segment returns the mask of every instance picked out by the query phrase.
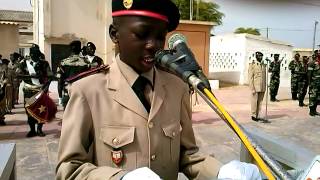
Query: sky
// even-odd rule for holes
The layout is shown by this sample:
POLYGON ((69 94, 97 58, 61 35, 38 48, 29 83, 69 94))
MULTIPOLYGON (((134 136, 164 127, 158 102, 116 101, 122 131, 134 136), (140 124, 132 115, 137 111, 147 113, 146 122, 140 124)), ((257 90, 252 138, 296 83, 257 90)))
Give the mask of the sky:
MULTIPOLYGON (((211 0, 220 5, 220 10, 226 15, 223 19, 223 25, 215 27, 214 32, 215 35, 230 33, 239 27, 249 27, 260 28, 262 36, 266 36, 266 28, 269 27, 269 38, 287 42, 297 48, 312 48, 314 24, 316 20, 319 21, 316 41, 316 45, 320 44, 320 0, 211 0)), ((30 3, 31 0, 0 0, 0 9, 32 11, 32 7, 30 3)))
MULTIPOLYGON (((215 27, 214 34, 216 35, 233 32, 237 27, 247 27, 260 28, 262 36, 266 36, 266 28, 269 27, 269 38, 287 42, 297 48, 312 48, 313 42, 314 25, 316 20, 320 23, 320 0, 247 0, 213 0, 220 6, 220 10, 226 15, 223 19, 223 25, 215 27)), ((316 45, 320 44, 320 24, 318 24, 317 28, 316 45)))
POLYGON ((32 11, 32 7, 30 3, 30 1, 32 2, 32 0, 5 0, 0 0, 0 9, 5 10, 15 10, 28 11, 32 11))

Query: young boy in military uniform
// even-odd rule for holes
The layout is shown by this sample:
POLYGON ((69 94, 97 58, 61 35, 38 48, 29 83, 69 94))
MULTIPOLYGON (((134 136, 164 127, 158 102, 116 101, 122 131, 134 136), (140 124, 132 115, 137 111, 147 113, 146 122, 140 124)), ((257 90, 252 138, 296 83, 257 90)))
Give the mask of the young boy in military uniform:
MULTIPOLYGON (((142 167, 148 167, 163 179, 168 180, 177 179, 179 170, 191 179, 214 179, 217 175, 221 165, 218 161, 211 157, 199 156, 192 127, 189 88, 181 79, 155 67, 155 53, 159 50, 163 49, 167 32, 173 31, 179 23, 179 10, 171 0, 112 0, 112 6, 113 23, 109 26, 109 34, 113 42, 118 46, 119 54, 116 59, 104 73, 97 73, 72 83, 70 91, 70 100, 64 113, 58 154, 57 179, 127 179, 130 174, 137 171, 142 167)), ((142 168, 142 176, 147 174, 142 168)), ((131 179, 140 179, 138 176, 131 179)))

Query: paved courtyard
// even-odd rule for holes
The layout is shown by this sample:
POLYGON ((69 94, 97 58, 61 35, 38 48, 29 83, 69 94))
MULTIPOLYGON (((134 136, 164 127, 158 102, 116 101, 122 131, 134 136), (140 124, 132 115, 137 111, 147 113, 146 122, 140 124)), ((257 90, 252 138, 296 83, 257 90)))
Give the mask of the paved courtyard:
MULTIPOLYGON (((272 122, 269 124, 265 124, 254 122, 250 120, 250 92, 247 86, 232 86, 213 91, 218 99, 235 119, 246 128, 250 129, 255 128, 275 137, 281 138, 313 151, 317 154, 320 154, 320 131, 318 130, 320 126, 320 116, 316 117, 309 117, 307 107, 298 107, 298 102, 290 100, 287 88, 281 88, 278 98, 282 101, 272 103, 268 102, 268 119, 272 122)), ((17 169, 17 180, 49 180, 54 179, 55 168, 57 161, 57 152, 63 112, 60 106, 59 111, 55 120, 45 125, 44 132, 48 135, 44 137, 25 138, 25 136, 28 131, 28 125, 26 121, 27 118, 24 112, 23 105, 19 104, 13 111, 12 115, 6 115, 7 126, 0 126, 0 143, 13 142, 17 145, 16 163, 17 169)), ((198 103, 195 103, 195 96, 192 101, 193 107, 193 124, 197 141, 201 151, 207 154, 213 154, 221 161, 225 163, 233 159, 239 159, 240 143, 237 136, 230 129, 198 95, 198 103)), ((51 95, 56 101, 57 95, 53 88, 51 95)), ((263 107, 263 116, 265 116, 265 107, 263 107)))

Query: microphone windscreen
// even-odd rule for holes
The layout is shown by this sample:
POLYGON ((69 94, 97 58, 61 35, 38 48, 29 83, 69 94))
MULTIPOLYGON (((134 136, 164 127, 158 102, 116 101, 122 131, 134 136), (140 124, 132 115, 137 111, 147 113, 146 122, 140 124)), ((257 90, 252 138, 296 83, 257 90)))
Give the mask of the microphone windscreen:
POLYGON ((186 37, 183 35, 179 33, 175 33, 171 35, 168 40, 168 48, 170 49, 174 49, 176 45, 182 42, 186 43, 186 37))

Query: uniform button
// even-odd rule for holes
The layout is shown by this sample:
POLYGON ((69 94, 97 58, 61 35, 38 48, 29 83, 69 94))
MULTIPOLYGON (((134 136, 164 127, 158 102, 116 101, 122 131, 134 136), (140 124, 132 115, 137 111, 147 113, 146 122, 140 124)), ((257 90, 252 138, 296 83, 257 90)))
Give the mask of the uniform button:
POLYGON ((112 142, 114 145, 118 145, 120 142, 118 138, 114 138, 112 141, 112 142))
POLYGON ((175 131, 174 133, 173 131, 172 136, 175 137, 176 135, 175 131))
POLYGON ((151 158, 152 162, 153 161, 156 159, 156 155, 152 155, 151 158))
POLYGON ((153 128, 154 125, 153 122, 150 122, 148 125, 148 126, 150 129, 153 128))

